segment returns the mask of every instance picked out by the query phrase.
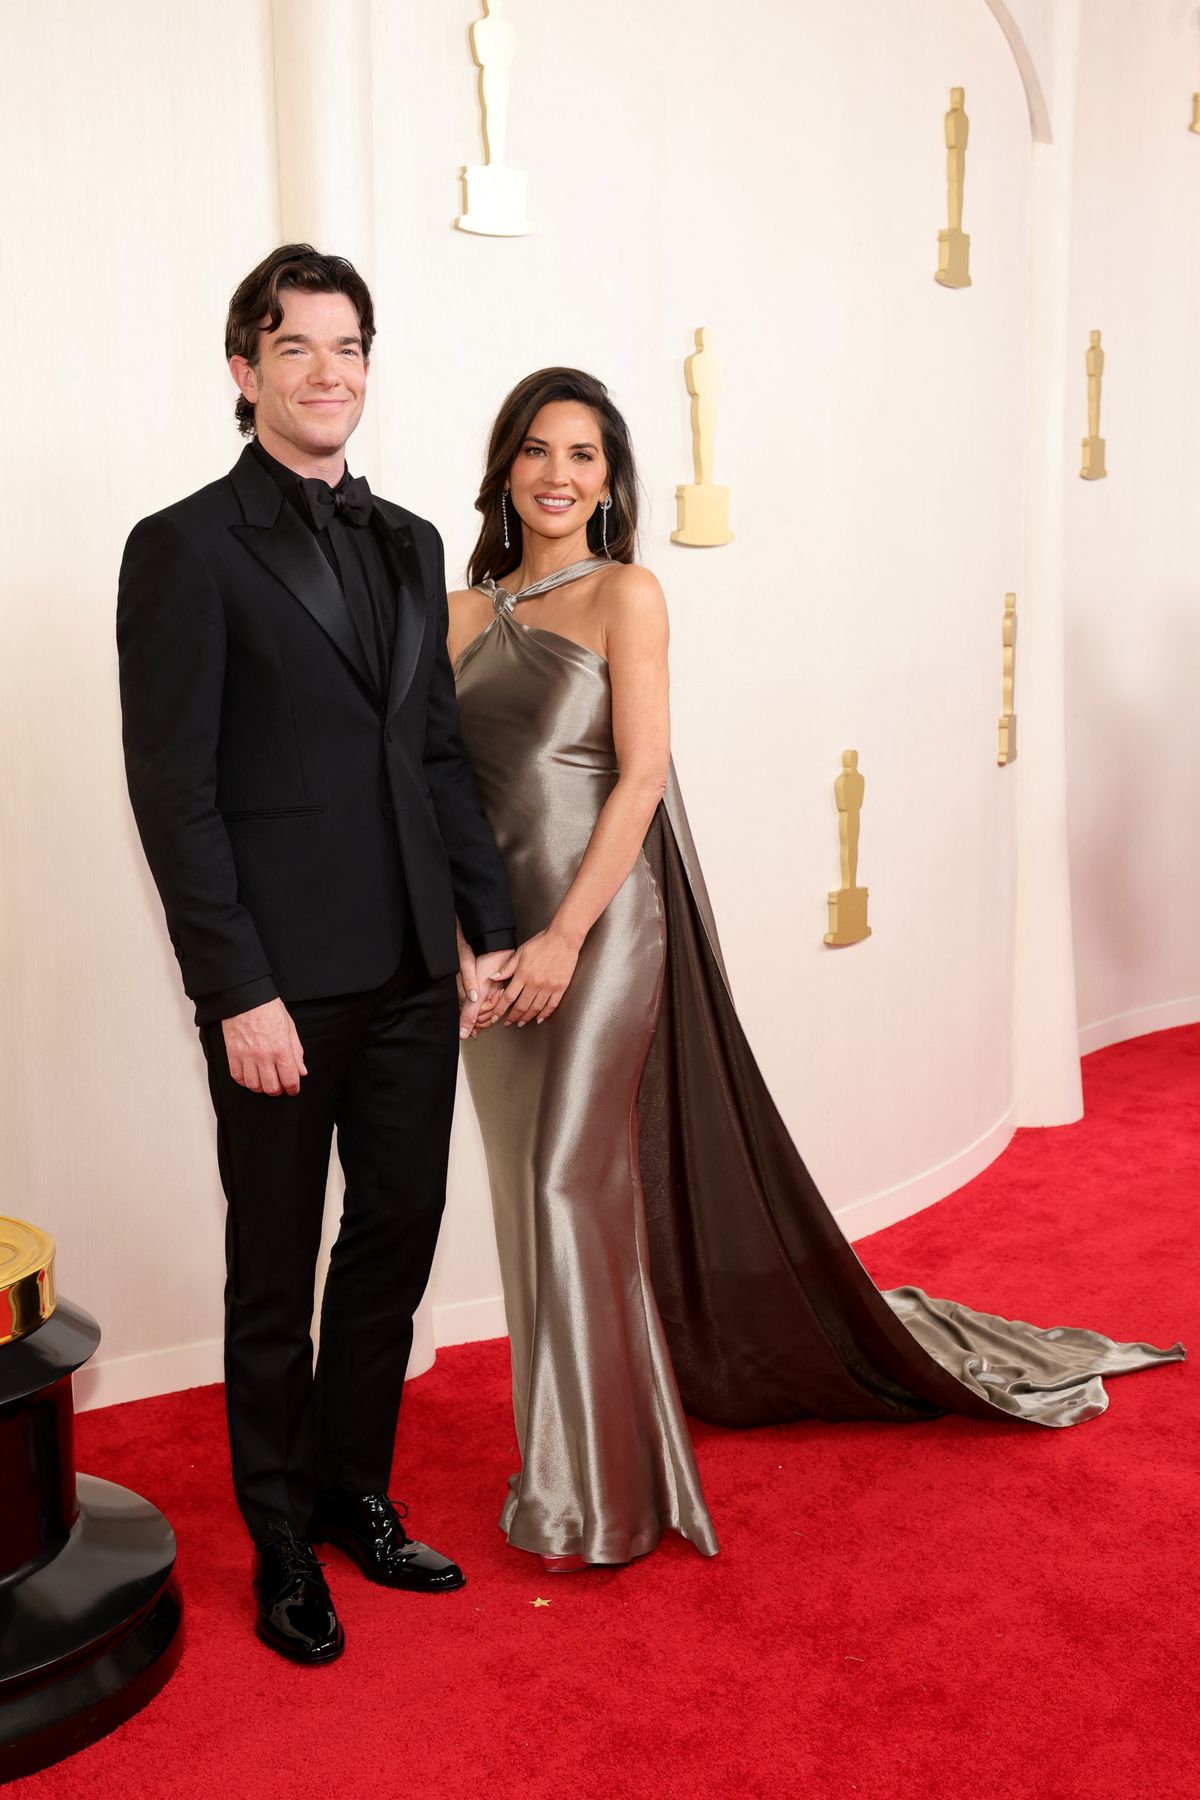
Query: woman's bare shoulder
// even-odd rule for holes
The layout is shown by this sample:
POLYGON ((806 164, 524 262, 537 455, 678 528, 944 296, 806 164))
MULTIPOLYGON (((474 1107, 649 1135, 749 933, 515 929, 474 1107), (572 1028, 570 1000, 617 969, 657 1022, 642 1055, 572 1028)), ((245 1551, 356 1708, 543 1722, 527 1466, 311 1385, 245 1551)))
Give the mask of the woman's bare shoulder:
POLYGON ((458 657, 488 624, 493 609, 486 595, 475 587, 450 591, 447 596, 449 620, 448 647, 452 662, 458 657))
POLYGON ((615 563, 604 573, 601 595, 606 617, 611 622, 666 621, 666 601, 660 582, 651 570, 641 565, 615 563))
POLYGON ((491 611, 491 603, 486 595, 478 588, 464 588, 451 591, 447 594, 448 609, 452 626, 458 621, 470 621, 474 619, 489 616, 491 611))
POLYGON ((648 652, 665 653, 670 633, 665 597, 657 577, 647 568, 634 564, 615 564, 601 579, 598 599, 602 614, 601 630, 606 654, 610 660, 623 650, 640 656, 648 652))

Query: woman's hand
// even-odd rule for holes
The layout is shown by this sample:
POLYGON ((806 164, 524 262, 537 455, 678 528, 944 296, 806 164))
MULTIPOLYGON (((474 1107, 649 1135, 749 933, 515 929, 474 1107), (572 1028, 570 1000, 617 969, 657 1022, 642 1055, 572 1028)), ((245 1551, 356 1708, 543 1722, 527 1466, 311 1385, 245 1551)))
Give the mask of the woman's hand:
POLYGON ((496 978, 508 982, 496 1006, 491 1019, 520 1027, 529 1022, 542 1023, 556 1009, 574 974, 581 945, 552 924, 520 946, 497 972, 496 978))

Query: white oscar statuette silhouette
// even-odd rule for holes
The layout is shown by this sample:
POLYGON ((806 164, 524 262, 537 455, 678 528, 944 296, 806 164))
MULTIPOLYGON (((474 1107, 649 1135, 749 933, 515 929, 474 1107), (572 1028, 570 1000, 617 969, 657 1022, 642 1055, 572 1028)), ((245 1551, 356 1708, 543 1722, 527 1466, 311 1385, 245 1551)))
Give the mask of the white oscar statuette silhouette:
POLYGON ((464 211, 456 222, 458 229, 475 234, 501 236, 528 235, 532 230, 526 211, 527 173, 505 164, 510 71, 516 55, 516 32, 503 14, 504 0, 484 0, 485 16, 475 22, 470 31, 472 54, 477 65, 486 162, 463 167, 464 211))

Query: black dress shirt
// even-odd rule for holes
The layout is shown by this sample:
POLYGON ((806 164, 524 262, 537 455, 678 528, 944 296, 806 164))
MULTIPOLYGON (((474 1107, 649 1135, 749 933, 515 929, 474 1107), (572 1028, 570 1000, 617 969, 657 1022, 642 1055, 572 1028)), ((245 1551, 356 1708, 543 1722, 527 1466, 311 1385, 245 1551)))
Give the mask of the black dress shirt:
MULTIPOLYGON (((298 475, 270 455, 255 438, 249 447, 314 537, 338 580, 354 622, 380 700, 386 703, 396 632, 396 583, 389 573, 381 540, 377 533, 375 510, 366 527, 350 524, 338 517, 323 531, 316 528, 298 475)), ((347 468, 333 491, 339 491, 351 479, 347 468)))

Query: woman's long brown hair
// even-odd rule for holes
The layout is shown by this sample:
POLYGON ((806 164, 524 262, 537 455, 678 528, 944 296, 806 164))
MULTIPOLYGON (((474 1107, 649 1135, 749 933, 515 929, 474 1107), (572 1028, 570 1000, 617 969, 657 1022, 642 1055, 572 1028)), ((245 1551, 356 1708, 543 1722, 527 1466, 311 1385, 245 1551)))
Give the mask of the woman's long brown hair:
MULTIPOLYGON (((541 407, 554 402, 569 401, 587 406, 599 420, 612 504, 607 517, 607 553, 613 561, 632 562, 636 551, 638 496, 636 469, 628 428, 602 382, 580 370, 558 367, 534 372, 519 382, 504 400, 490 434, 485 473, 475 505, 484 520, 468 564, 467 579, 472 587, 488 575, 497 581, 520 565, 522 557, 522 525, 512 502, 508 506, 509 549, 505 549, 501 499, 512 466, 541 407)), ((601 555, 604 529, 599 505, 587 523, 587 543, 592 552, 601 555)))

